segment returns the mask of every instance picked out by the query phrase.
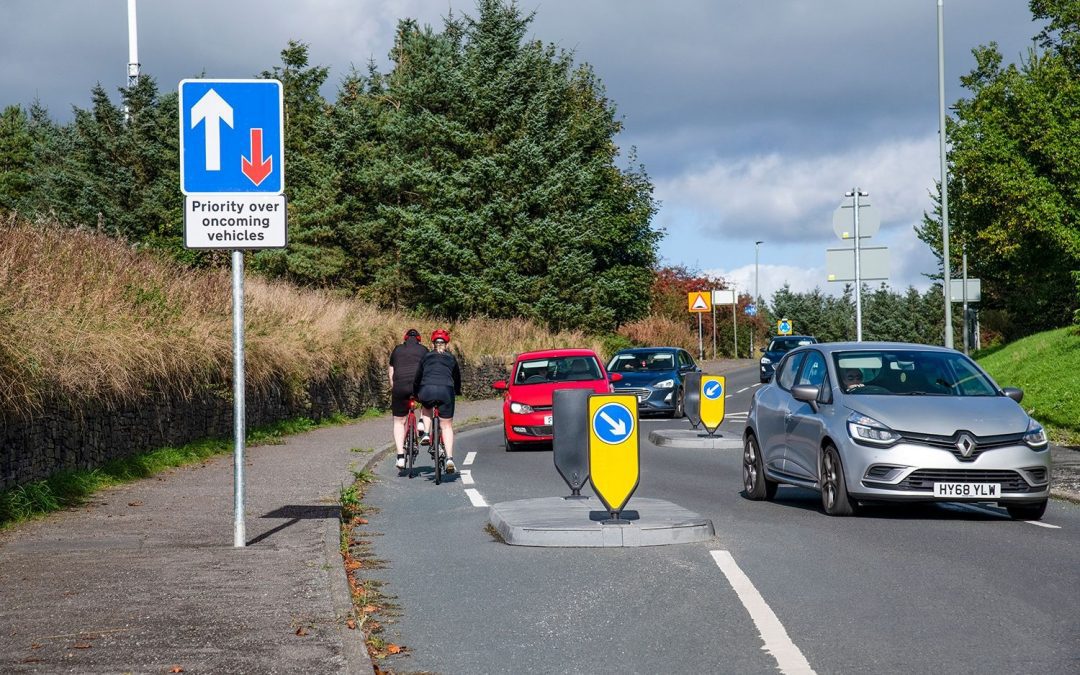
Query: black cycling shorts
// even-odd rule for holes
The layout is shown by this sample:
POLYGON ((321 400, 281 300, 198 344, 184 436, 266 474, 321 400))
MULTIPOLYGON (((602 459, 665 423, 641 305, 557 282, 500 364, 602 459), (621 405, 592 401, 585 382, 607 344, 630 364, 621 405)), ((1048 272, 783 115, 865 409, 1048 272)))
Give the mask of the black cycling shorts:
POLYGON ((418 398, 426 408, 432 408, 431 403, 439 401, 439 413, 441 418, 452 419, 454 415, 455 392, 453 387, 449 386, 435 385, 423 385, 420 389, 418 398))
POLYGON ((402 390, 392 390, 391 395, 391 412, 394 417, 404 417, 408 414, 409 408, 409 402, 412 397, 412 391, 410 387, 402 390))

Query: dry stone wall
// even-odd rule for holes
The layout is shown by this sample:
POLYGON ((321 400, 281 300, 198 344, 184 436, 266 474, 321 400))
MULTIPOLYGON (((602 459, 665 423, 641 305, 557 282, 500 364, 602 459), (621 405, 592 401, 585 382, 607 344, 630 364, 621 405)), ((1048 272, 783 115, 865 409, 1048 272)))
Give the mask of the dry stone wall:
MULTIPOLYGON (((43 411, 27 417, 0 419, 0 491, 48 477, 60 471, 97 468, 109 461, 163 447, 175 447, 206 438, 231 438, 233 434, 233 407, 231 385, 226 385, 188 397, 156 395, 135 403, 108 406, 89 403, 78 405, 57 401, 43 406, 43 411)), ((385 364, 375 364, 361 377, 334 377, 293 387, 281 380, 262 390, 249 389, 245 394, 246 428, 250 429, 293 418, 307 417, 317 421, 339 413, 355 417, 372 408, 385 409, 389 407, 385 364)), ((462 363, 463 398, 490 398, 495 393, 490 386, 493 381, 506 377, 507 365, 487 358, 476 364, 462 363)))

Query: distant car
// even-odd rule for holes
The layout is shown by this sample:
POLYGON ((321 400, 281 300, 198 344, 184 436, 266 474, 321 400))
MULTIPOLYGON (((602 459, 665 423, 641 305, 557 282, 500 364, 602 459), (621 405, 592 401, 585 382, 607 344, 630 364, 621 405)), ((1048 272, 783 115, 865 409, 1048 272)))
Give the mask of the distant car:
POLYGON ((674 418, 680 418, 684 416, 683 384, 686 373, 701 371, 687 350, 671 347, 625 349, 617 352, 608 363, 608 371, 622 376, 620 381, 613 383, 615 393, 634 393, 638 399, 639 413, 659 412, 667 414, 674 418))
POLYGON ((761 350, 763 355, 760 360, 760 382, 767 383, 772 378, 775 364, 789 351, 800 346, 819 343, 815 336, 798 335, 790 336, 775 336, 768 345, 761 350))
MULTIPOLYGON (((556 389, 567 388, 589 389, 596 393, 607 393, 611 391, 609 376, 596 353, 587 349, 559 349, 521 353, 515 360, 509 379, 493 382, 493 388, 504 393, 503 415, 504 441, 507 452, 529 444, 550 443, 553 437, 553 393, 556 389)), ((612 376, 611 380, 619 380, 620 376, 612 376)))
POLYGON ((1043 516, 1050 493, 1050 452, 1044 429, 1019 406, 1023 391, 1013 388, 1001 389, 975 362, 955 350, 914 344, 849 342, 802 346, 789 352, 779 364, 773 382, 759 389, 752 398, 744 435, 743 469, 744 495, 752 500, 773 499, 780 483, 819 490, 826 514, 849 515, 864 501, 914 501, 988 502, 1004 506, 1013 518, 1037 520, 1043 516))

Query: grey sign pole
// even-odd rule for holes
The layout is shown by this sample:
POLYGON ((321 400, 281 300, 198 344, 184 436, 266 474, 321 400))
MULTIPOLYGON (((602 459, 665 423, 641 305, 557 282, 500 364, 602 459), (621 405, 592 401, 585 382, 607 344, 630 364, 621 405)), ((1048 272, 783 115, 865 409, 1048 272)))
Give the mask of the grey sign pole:
POLYGON ((856 331, 856 341, 862 342, 862 334, 861 279, 860 259, 861 255, 860 217, 859 213, 860 207, 859 196, 868 196, 868 193, 860 191, 857 186, 845 195, 853 198, 854 254, 856 331))
POLYGON ((244 477, 245 421, 245 376, 244 353, 244 324, 243 301, 244 285, 243 281, 244 269, 243 252, 239 250, 232 250, 232 261, 233 325, 234 379, 234 547, 242 548, 246 546, 246 539, 244 513, 244 477))
POLYGON ((967 285, 968 281, 967 272, 967 266, 966 243, 963 247, 962 262, 963 293, 962 297, 963 303, 962 307, 963 325, 963 333, 962 338, 964 347, 963 351, 965 355, 969 355, 969 341, 968 310, 969 312, 967 285))
MULTIPOLYGON (((717 334, 716 311, 715 297, 713 297, 713 302, 711 303, 712 309, 712 357, 715 361, 717 357, 717 334)), ((716 292, 712 292, 713 296, 716 292)))
MULTIPOLYGON (((738 359, 738 354, 737 329, 736 313, 737 301, 732 303, 733 332, 733 358, 738 359)), ((753 354, 749 355, 752 359, 753 354)))

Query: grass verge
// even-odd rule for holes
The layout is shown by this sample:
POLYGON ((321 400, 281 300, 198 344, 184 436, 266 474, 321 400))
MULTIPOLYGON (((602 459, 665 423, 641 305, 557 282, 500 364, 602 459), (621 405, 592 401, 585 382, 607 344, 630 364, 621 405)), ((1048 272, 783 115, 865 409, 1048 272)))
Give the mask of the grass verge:
MULTIPOLYGON (((192 464, 233 451, 232 439, 207 439, 175 448, 167 447, 132 456, 113 460, 97 469, 60 472, 46 479, 29 483, 0 493, 0 529, 59 510, 81 505, 94 493, 105 488, 153 476, 167 469, 192 464)), ((252 446, 281 443, 283 437, 308 431, 316 428, 347 423, 354 420, 342 415, 335 415, 316 422, 306 418, 298 418, 252 429, 247 433, 247 445, 252 446)))

